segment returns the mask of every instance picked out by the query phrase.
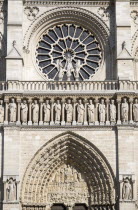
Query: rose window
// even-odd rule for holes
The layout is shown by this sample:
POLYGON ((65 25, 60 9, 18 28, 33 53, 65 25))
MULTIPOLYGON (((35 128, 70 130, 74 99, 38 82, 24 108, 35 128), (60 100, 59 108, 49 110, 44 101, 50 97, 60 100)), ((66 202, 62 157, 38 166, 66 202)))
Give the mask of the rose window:
POLYGON ((62 25, 58 25, 53 28, 49 29, 46 33, 42 35, 38 43, 36 51, 36 60, 40 71, 46 79, 53 80, 67 81, 80 80, 90 80, 99 68, 101 61, 102 56, 101 55, 101 49, 99 44, 96 38, 92 33, 85 29, 80 26, 72 24, 66 24, 62 25))

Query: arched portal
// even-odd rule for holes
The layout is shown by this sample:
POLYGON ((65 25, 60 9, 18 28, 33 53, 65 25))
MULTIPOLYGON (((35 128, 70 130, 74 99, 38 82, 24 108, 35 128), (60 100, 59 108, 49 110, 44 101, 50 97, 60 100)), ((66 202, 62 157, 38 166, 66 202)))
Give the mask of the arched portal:
POLYGON ((42 147, 35 155, 29 164, 27 168, 22 182, 21 191, 21 202, 25 209, 28 210, 26 206, 29 206, 29 210, 31 206, 37 206, 38 210, 40 206, 43 209, 51 207, 55 204, 62 204, 66 206, 75 206, 75 204, 82 206, 81 203, 89 207, 108 207, 108 209, 114 209, 115 201, 115 179, 112 171, 107 161, 99 150, 92 144, 87 140, 80 136, 71 132, 67 132, 51 140, 42 147))

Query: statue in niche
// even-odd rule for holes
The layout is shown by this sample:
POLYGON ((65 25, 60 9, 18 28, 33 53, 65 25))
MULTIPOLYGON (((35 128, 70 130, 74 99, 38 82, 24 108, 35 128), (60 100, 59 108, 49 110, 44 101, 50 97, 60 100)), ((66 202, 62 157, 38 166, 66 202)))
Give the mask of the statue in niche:
POLYGON ((15 181, 11 178, 7 181, 6 186, 6 201, 15 201, 16 199, 16 186, 15 181))
POLYGON ((39 105, 37 101, 38 100, 34 100, 34 103, 32 105, 32 119, 33 123, 38 123, 39 117, 39 105))
POLYGON ((123 100, 121 113, 122 117, 122 121, 124 122, 128 122, 128 117, 129 107, 127 101, 127 100, 125 97, 123 100))
POLYGON ((79 79, 79 74, 81 66, 81 61, 79 60, 76 61, 76 65, 75 68, 76 66, 74 73, 74 75, 77 82, 79 79))
POLYGON ((138 122, 138 99, 135 99, 133 106, 133 111, 134 121, 137 122, 138 122))
POLYGON ((101 99, 101 103, 99 105, 99 119, 101 123, 104 123, 105 121, 105 116, 106 110, 104 100, 105 99, 101 99))
POLYGON ((82 101, 83 100, 79 99, 77 107, 78 120, 76 121, 79 123, 83 123, 84 119, 84 113, 85 109, 83 103, 82 105, 82 101))
POLYGON ((60 58, 59 60, 58 58, 57 63, 57 68, 59 72, 59 75, 58 76, 60 81, 64 80, 63 79, 64 71, 65 71, 63 67, 63 65, 60 58))
POLYGON ((28 109, 27 101, 25 100, 24 99, 22 104, 21 102, 21 119, 22 123, 28 124, 27 123, 28 109))
POLYGON ((66 121, 67 123, 71 123, 72 122, 73 112, 73 107, 71 103, 71 101, 69 98, 66 105, 65 104, 66 116, 66 121))
POLYGON ((4 121, 4 111, 3 100, 0 100, 0 123, 3 123, 4 121))
POLYGON ((110 119, 111 122, 116 122, 116 105, 114 104, 114 100, 112 99, 109 107, 110 119))
POLYGON ((88 111, 88 119, 89 123, 93 123, 95 120, 94 112, 95 114, 94 109, 94 105, 92 100, 90 98, 89 103, 87 107, 88 111))
POLYGON ((49 123, 50 121, 50 107, 49 100, 46 100, 44 106, 43 104, 44 112, 44 121, 45 123, 49 123))
POLYGON ((131 200, 132 198, 132 186, 130 182, 130 179, 127 177, 126 177, 123 182, 122 193, 122 198, 125 200, 131 200))
POLYGON ((60 100, 57 100, 57 103, 55 105, 55 122, 60 122, 61 118, 61 107, 60 100))
POLYGON ((11 102, 9 105, 9 121, 12 122, 16 122, 16 118, 17 106, 15 102, 15 99, 13 98, 12 97, 11 102))

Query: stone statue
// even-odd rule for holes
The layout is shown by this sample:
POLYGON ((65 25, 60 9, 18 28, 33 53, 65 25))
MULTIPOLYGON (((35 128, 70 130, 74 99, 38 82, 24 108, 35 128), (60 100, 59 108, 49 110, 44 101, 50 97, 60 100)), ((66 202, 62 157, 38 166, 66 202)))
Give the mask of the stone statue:
POLYGON ((104 102, 104 99, 101 99, 101 103, 99 105, 99 119, 101 123, 104 123, 105 121, 105 116, 106 110, 104 102))
POLYGON ((6 201, 15 201, 16 199, 16 188, 15 181, 11 178, 7 181, 6 186, 6 201))
POLYGON ((122 121, 124 122, 128 122, 128 117, 129 107, 127 101, 127 100, 125 97, 123 100, 121 113, 122 117, 122 121))
POLYGON ((124 180, 122 190, 122 198, 125 200, 131 200, 132 198, 132 186, 130 182, 130 180, 127 176, 124 180))
POLYGON ((79 99, 77 107, 78 121, 77 122, 79 123, 83 123, 84 119, 84 113, 85 109, 83 103, 82 105, 82 101, 83 100, 79 99))
POLYGON ((27 123, 28 109, 27 101, 25 100, 24 99, 22 104, 21 102, 21 119, 22 123, 28 124, 27 123))
POLYGON ((74 68, 72 62, 72 57, 70 52, 67 52, 66 55, 66 63, 64 68, 66 71, 67 76, 67 80, 70 80, 71 74, 73 71, 74 73, 74 68))
POLYGON ((65 104, 66 116, 66 121, 67 123, 71 123, 72 122, 73 112, 73 107, 71 103, 71 101, 69 98, 68 101, 66 105, 65 104))
POLYGON ((44 121, 45 123, 49 123, 50 121, 50 110, 51 106, 50 108, 49 100, 46 100, 44 106, 43 104, 44 112, 44 121))
POLYGON ((87 107, 88 111, 88 119, 89 123, 93 123, 95 120, 94 112, 95 114, 94 109, 94 105, 92 101, 93 100, 89 100, 89 103, 87 107))
POLYGON ((9 105, 9 121, 12 122, 16 122, 16 118, 17 106, 15 102, 15 99, 13 98, 12 97, 11 102, 9 105))
POLYGON ((138 122, 138 99, 135 99, 135 101, 133 105, 133 111, 134 121, 137 122, 138 122))
POLYGON ((32 119, 33 123, 38 123, 39 117, 39 106, 36 99, 35 101, 34 99, 34 103, 32 105, 32 119))
POLYGON ((59 72, 59 75, 58 76, 60 81, 62 81, 64 73, 65 69, 64 71, 63 65, 60 59, 58 59, 57 62, 57 68, 59 72))
POLYGON ((116 105, 114 104, 114 100, 111 100, 111 103, 109 107, 110 119, 111 122, 116 122, 116 105))
POLYGON ((57 100, 57 103, 55 105, 55 122, 60 122, 61 118, 61 105, 59 100, 57 100))
POLYGON ((3 123, 4 121, 4 111, 3 100, 0 100, 0 123, 3 123))
POLYGON ((79 80, 79 74, 81 66, 81 61, 79 60, 76 61, 76 66, 74 74, 75 75, 75 79, 78 80, 79 80))

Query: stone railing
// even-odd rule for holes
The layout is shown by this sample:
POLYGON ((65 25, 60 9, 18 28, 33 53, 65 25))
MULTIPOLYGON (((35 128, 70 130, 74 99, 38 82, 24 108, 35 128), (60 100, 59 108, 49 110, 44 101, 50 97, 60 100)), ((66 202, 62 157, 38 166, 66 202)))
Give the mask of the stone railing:
POLYGON ((0 90, 3 91, 7 90, 8 91, 76 91, 114 91, 118 90, 125 91, 137 91, 138 89, 138 81, 120 80, 113 80, 111 81, 66 81, 57 81, 59 82, 53 81, 14 81, 0 82, 0 90))

